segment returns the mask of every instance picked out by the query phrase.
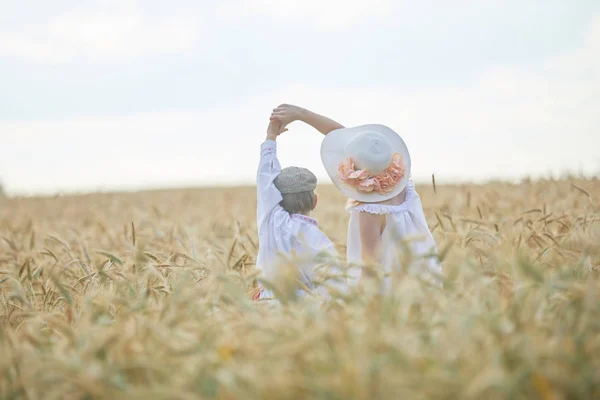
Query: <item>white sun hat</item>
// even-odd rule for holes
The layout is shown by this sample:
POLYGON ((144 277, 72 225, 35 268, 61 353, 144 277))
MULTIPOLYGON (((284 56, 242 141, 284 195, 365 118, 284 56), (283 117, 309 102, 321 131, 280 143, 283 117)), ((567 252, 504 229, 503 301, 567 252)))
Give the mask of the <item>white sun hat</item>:
POLYGON ((349 128, 343 128, 332 131, 324 137, 321 148, 321 158, 325 168, 332 181, 345 196, 361 202, 378 202, 388 200, 398 195, 405 187, 410 177, 411 163, 410 155, 403 139, 395 132, 387 126, 375 124, 370 124, 349 128))

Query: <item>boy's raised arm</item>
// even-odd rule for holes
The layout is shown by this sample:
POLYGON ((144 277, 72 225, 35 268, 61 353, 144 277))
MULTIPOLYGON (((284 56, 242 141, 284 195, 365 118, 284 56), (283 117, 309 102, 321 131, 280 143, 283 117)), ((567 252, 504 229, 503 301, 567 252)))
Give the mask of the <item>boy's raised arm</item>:
POLYGON ((282 200, 282 195, 275 186, 274 182, 281 171, 281 167, 276 154, 276 140, 279 135, 287 130, 281 128, 282 125, 276 121, 271 121, 267 130, 266 140, 261 144, 261 152, 257 175, 257 218, 259 229, 262 223, 268 215, 282 200))
POLYGON ((286 126, 290 123, 297 120, 304 122, 313 127, 326 136, 330 132, 337 129, 344 128, 344 126, 337 122, 329 118, 300 107, 286 104, 282 104, 273 110, 271 117, 271 121, 276 121, 281 122, 282 126, 286 126))

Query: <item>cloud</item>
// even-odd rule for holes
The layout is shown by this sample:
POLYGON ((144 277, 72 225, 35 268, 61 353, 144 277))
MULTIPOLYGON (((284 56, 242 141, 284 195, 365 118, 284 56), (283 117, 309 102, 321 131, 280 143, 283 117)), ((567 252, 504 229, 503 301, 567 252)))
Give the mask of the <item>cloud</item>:
MULTIPOLYGON (((338 120, 348 126, 376 122, 391 126, 405 138, 413 159, 413 174, 416 179, 427 180, 433 172, 441 183, 456 179, 482 181, 494 178, 518 178, 526 175, 541 176, 564 171, 597 173, 599 167, 600 127, 600 18, 596 18, 578 47, 555 56, 535 66, 496 67, 485 72, 466 84, 410 90, 399 86, 362 87, 339 89, 300 83, 249 98, 241 98, 235 103, 210 108, 139 114, 116 117, 96 117, 74 118, 61 121, 0 121, 0 140, 5 154, 0 159, 0 171, 8 189, 15 192, 69 189, 93 190, 99 187, 136 187, 206 183, 253 183, 259 143, 264 137, 268 115, 272 107, 282 102, 296 103, 338 120)), ((323 182, 327 180, 318 155, 322 135, 296 121, 281 142, 279 153, 283 165, 301 165, 313 170, 323 182)))
POLYGON ((391 12, 394 5, 394 0, 372 0, 368 1, 356 0, 236 0, 226 4, 223 9, 231 15, 243 15, 247 16, 259 14, 277 18, 305 20, 324 30, 331 30, 349 26, 371 17, 383 16, 391 12))
POLYGON ((44 23, 23 31, 16 30, 0 32, 0 56, 14 56, 37 61, 52 62, 65 62, 83 59, 131 58, 150 53, 181 53, 195 46, 199 34, 196 27, 183 16, 167 16, 160 18, 152 18, 141 11, 136 2, 125 1, 116 7, 79 8, 53 15, 44 23))
MULTIPOLYGON (((574 172, 597 173, 600 168, 599 147, 600 103, 600 18, 595 18, 580 46, 549 59, 537 66, 494 67, 464 85, 407 90, 400 87, 358 88, 339 90, 305 87, 291 88, 285 101, 304 104, 340 120, 343 124, 352 125, 379 122, 393 127, 405 138, 413 156, 413 172, 417 178, 424 179, 434 173, 443 181, 452 179, 483 180, 494 178, 517 178, 525 175, 546 176, 550 173, 574 172)), ((302 162, 302 156, 295 153, 289 155, 292 162, 302 162)))

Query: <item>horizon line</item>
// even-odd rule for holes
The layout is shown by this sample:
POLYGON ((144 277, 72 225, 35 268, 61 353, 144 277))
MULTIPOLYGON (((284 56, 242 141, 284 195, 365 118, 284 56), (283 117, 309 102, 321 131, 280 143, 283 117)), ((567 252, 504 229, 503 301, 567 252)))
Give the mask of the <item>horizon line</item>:
MULTIPOLYGON (((189 190, 204 190, 244 188, 254 188, 257 184, 246 181, 228 182, 182 183, 147 185, 112 185, 103 187, 75 189, 60 189, 36 191, 14 190, 4 190, 3 194, 0 190, 0 196, 16 199, 21 198, 40 198, 73 197, 97 194, 126 194, 189 190)), ((435 187, 447 187, 467 185, 481 186, 500 183, 514 185, 539 182, 587 181, 595 181, 599 179, 598 174, 587 176, 583 174, 564 173, 559 176, 526 176, 515 178, 460 179, 460 178, 438 180, 436 176, 435 187)), ((418 185, 433 185, 433 176, 429 179, 412 179, 418 185)), ((318 183, 318 187, 335 186, 330 182, 318 183)))

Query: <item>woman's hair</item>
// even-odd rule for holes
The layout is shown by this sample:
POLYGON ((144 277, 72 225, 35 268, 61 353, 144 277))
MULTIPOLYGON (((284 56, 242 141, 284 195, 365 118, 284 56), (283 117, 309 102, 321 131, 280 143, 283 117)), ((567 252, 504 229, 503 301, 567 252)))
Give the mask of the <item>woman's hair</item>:
POLYGON ((280 206, 286 211, 291 214, 305 214, 311 212, 315 207, 315 196, 314 191, 308 191, 304 192, 286 194, 282 194, 283 199, 280 203, 280 206))
POLYGON ((363 204, 365 203, 349 198, 347 200, 346 207, 349 208, 358 206, 363 204))

